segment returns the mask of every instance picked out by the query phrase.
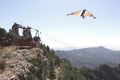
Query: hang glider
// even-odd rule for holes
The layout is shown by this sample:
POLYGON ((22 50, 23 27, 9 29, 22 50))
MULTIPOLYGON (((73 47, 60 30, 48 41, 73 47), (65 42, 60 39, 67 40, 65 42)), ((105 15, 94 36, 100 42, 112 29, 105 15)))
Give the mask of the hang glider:
POLYGON ((86 17, 93 17, 95 20, 96 18, 92 13, 85 9, 83 10, 76 11, 68 14, 67 15, 67 16, 72 15, 80 16, 84 19, 86 17))

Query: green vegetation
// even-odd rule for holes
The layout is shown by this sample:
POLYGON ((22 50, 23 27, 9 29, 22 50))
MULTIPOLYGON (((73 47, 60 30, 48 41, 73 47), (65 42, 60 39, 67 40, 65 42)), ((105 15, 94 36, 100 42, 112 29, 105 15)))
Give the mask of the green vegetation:
POLYGON ((55 73, 55 68, 59 65, 55 63, 60 63, 55 61, 58 59, 55 55, 54 52, 55 51, 49 48, 49 47, 42 44, 40 44, 40 48, 43 50, 43 54, 42 55, 44 56, 38 55, 38 58, 31 60, 30 61, 33 65, 33 66, 29 68, 30 72, 28 74, 27 80, 33 80, 37 79, 42 80, 46 80, 48 77, 50 80, 54 80, 56 78, 55 73))
POLYGON ((0 41, 4 41, 3 40, 7 33, 5 29, 1 28, 0 29, 0 41))
POLYGON ((93 70, 94 69, 85 68, 87 67, 78 68, 74 67, 70 62, 64 59, 60 59, 54 54, 54 50, 50 49, 49 47, 44 45, 45 44, 40 44, 40 48, 43 49, 43 55, 48 57, 48 61, 44 62, 44 59, 40 56, 36 59, 35 59, 30 62, 34 65, 30 68, 31 73, 29 73, 29 75, 28 80, 36 80, 34 79, 45 80, 46 78, 50 78, 48 79, 52 80, 56 79, 56 74, 54 70, 56 69, 54 68, 60 67, 60 72, 58 76, 57 77, 58 80, 120 80, 120 64, 119 66, 115 68, 111 68, 110 66, 103 64, 105 65, 101 65, 97 68, 93 70))
POLYGON ((86 68, 84 67, 80 68, 76 68, 71 65, 68 61, 64 60, 62 60, 62 67, 61 65, 62 69, 61 78, 60 76, 61 79, 59 80, 120 80, 120 67, 119 66, 114 68, 111 67, 105 64, 101 65, 97 68, 93 70, 93 69, 86 68))
POLYGON ((61 67, 60 80, 86 80, 82 74, 81 75, 80 69, 73 67, 69 61, 63 59, 62 61, 61 59, 61 67))
POLYGON ((20 38, 21 37, 15 34, 11 31, 7 32, 6 31, 4 28, 0 28, 0 40, 1 42, 5 40, 9 40, 14 41, 20 38))
POLYGON ((6 34, 6 38, 12 39, 10 40, 13 41, 20 39, 20 36, 16 35, 18 34, 15 34, 11 31, 6 34))

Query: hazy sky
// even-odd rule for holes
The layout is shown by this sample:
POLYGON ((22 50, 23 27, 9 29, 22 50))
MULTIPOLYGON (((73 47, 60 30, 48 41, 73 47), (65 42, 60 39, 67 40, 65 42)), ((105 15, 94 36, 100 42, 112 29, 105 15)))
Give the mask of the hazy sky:
MULTIPOLYGON (((10 29, 14 22, 16 22, 20 24, 25 26, 29 26, 36 29, 40 29, 38 30, 43 33, 39 36, 41 36, 42 42, 48 45, 52 48, 61 48, 65 47, 78 48, 88 47, 95 46, 103 46, 114 49, 119 50, 120 50, 120 10, 119 6, 120 4, 120 0, 0 0, 0 27, 2 27, 8 30, 10 29), (93 13, 96 17, 96 19, 95 19, 88 17, 84 19, 78 16, 66 16, 68 13, 79 10, 83 10, 81 9, 86 9, 93 13)), ((32 29, 33 37, 35 32, 34 30, 33 30, 32 29)))

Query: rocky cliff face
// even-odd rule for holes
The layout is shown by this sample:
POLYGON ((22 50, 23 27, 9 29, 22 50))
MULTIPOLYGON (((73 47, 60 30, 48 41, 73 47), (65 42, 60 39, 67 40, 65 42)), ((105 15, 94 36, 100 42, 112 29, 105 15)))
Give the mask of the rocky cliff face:
POLYGON ((24 77, 27 77, 27 73, 29 73, 29 69, 33 64, 32 65, 29 61, 34 59, 38 57, 39 55, 43 57, 43 60, 47 60, 48 59, 44 57, 43 54, 43 50, 39 49, 41 48, 26 49, 19 49, 19 48, 14 46, 10 46, 10 47, 1 48, 0 51, 0 69, 1 67, 0 72, 0 80, 20 80, 18 79, 20 75, 21 76, 24 75, 24 77))
POLYGON ((50 49, 49 47, 44 45, 45 44, 39 44, 39 47, 30 49, 26 49, 28 48, 24 46, 22 47, 14 46, 0 47, 0 80, 57 80, 59 79, 61 70, 59 58, 54 54, 54 50, 50 49))

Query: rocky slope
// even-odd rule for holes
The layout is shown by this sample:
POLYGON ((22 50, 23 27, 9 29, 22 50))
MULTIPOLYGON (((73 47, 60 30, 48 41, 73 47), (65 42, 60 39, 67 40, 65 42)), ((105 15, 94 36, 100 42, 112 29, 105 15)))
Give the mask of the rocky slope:
POLYGON ((1 70, 0 76, 0 80, 7 80, 18 79, 18 75, 24 75, 29 72, 28 68, 31 66, 33 65, 29 62, 27 61, 30 60, 31 60, 35 58, 39 55, 43 56, 41 55, 44 55, 41 53, 43 53, 41 49, 39 48, 35 48, 27 50, 29 49, 19 49, 16 47, 11 46, 9 47, 5 47, 7 48, 0 49, 0 57, 1 55, 0 60, 0 64, 3 64, 4 70, 1 70))
MULTIPOLYGON (((32 38, 30 30, 31 28, 28 27, 26 28, 23 26, 19 24, 15 23, 12 27, 8 33, 4 28, 0 28, 0 80, 52 80, 58 80, 60 71, 60 65, 59 58, 54 54, 54 50, 49 48, 49 47, 41 43, 40 42, 40 37, 36 33, 36 36, 32 38), (23 30, 23 34, 21 37, 19 34, 19 28, 22 28, 23 30)), ((37 29, 36 32, 39 32, 37 29)))
POLYGON ((24 49, 20 49, 19 47, 15 46, 8 46, 10 47, 1 48, 0 51, 0 80, 39 80, 39 79, 41 80, 40 77, 44 78, 42 79, 45 80, 49 80, 51 78, 51 74, 54 73, 53 76, 55 76, 54 80, 55 79, 57 80, 59 72, 60 72, 60 67, 56 67, 54 62, 56 62, 52 60, 54 59, 52 56, 50 57, 51 54, 48 54, 48 52, 44 52, 46 51, 40 48, 24 49), (38 74, 39 73, 41 74, 38 76, 37 76, 38 74), (53 65, 50 63, 54 63, 54 65, 53 65), (45 72, 40 72, 41 70, 45 72), (41 76, 42 75, 43 75, 45 76, 41 76), (49 57, 49 61, 48 59, 49 57), (45 74, 46 72, 46 76, 45 74))

